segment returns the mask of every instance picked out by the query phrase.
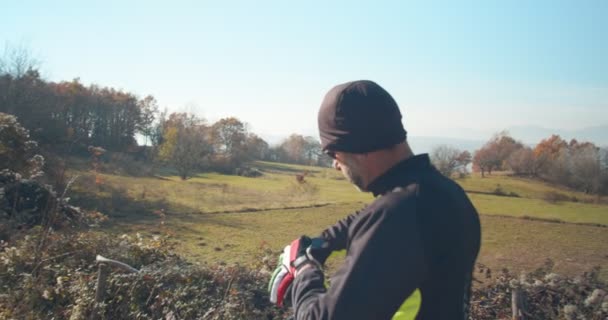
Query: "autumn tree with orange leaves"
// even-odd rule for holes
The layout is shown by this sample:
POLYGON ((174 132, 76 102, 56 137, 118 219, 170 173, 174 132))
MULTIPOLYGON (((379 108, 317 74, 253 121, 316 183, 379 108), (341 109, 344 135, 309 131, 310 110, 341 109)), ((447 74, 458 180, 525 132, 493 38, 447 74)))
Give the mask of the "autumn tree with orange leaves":
POLYGON ((548 181, 588 193, 604 193, 608 191, 608 168, 602 166, 602 154, 600 148, 589 142, 580 142, 574 139, 567 142, 557 135, 554 135, 541 141, 534 150, 534 154, 539 164, 539 176, 548 181))
POLYGON ((564 140, 558 135, 553 135, 546 139, 541 140, 534 148, 530 148, 515 140, 506 133, 502 132, 496 135, 481 148, 475 152, 473 159, 473 170, 481 173, 483 177, 495 170, 511 170, 514 174, 540 178, 546 181, 575 189, 583 192, 597 194, 608 194, 608 159, 606 152, 589 142, 580 142, 575 139, 568 141, 564 140))
POLYGON ((482 148, 476 151, 473 157, 473 170, 477 172, 481 172, 482 177, 485 177, 485 173, 491 174, 495 170, 503 170, 507 168, 507 159, 516 151, 523 148, 523 144, 514 139, 505 131, 503 131, 494 135, 482 148))
POLYGON ((542 140, 538 143, 534 149, 534 156, 539 165, 540 170, 546 169, 549 163, 556 160, 562 150, 568 147, 568 143, 562 139, 559 135, 552 135, 551 137, 542 140))

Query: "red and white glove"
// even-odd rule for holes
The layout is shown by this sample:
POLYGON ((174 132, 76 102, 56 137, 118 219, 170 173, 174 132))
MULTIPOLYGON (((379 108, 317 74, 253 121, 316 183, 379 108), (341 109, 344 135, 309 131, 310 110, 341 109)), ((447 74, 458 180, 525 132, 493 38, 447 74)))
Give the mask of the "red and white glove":
POLYGON ((270 280, 268 287, 268 291, 270 295, 270 302, 282 306, 286 291, 288 287, 290 287, 292 282, 294 278, 294 275, 290 273, 289 263, 290 251, 290 247, 288 244, 284 249, 279 258, 278 264, 270 280))
POLYGON ((271 302, 281 306, 285 304, 290 304, 291 300, 291 287, 297 271, 304 266, 309 265, 320 269, 323 265, 310 253, 314 251, 313 247, 322 247, 323 240, 319 238, 312 239, 306 236, 302 236, 285 247, 279 258, 278 265, 273 274, 270 280, 268 288, 271 302))

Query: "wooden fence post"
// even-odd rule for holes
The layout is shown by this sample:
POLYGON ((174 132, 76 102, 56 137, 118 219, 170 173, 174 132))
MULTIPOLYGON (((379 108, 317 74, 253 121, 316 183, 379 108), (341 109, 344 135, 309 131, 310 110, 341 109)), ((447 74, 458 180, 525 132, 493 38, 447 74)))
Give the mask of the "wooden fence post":
POLYGON ((122 262, 110 259, 97 255, 96 257, 96 261, 98 264, 98 274, 95 297, 95 304, 93 312, 91 315, 90 319, 93 320, 100 318, 99 313, 98 305, 103 302, 107 282, 107 278, 110 270, 109 267, 110 266, 121 269, 128 273, 136 273, 140 271, 122 262))
POLYGON ((108 274, 108 269, 106 265, 107 264, 101 263, 98 266, 98 276, 96 289, 95 300, 96 303, 100 303, 103 301, 106 284, 106 282, 108 274))
POLYGON ((109 273, 109 270, 107 265, 103 263, 98 263, 98 274, 96 287, 95 298, 95 304, 93 310, 93 312, 90 317, 90 320, 94 320, 99 319, 99 311, 98 304, 103 302, 106 285, 106 281, 109 273))
POLYGON ((517 286, 517 287, 512 288, 512 319, 515 320, 524 320, 525 318, 524 313, 525 315, 524 295, 523 290, 522 292, 521 287, 517 286))

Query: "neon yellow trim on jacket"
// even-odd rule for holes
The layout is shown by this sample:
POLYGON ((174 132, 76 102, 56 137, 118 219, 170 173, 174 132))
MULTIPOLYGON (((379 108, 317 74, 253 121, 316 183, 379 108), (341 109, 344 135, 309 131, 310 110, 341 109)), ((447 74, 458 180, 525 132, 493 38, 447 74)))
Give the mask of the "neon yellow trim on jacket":
MULTIPOLYGON (((419 289, 416 289, 404 302, 397 311, 391 319, 392 320, 411 320, 415 318, 419 311, 421 306, 421 293, 419 289)), ((328 260, 333 258, 345 256, 346 250, 339 250, 331 253, 328 260)), ((328 279, 325 279, 325 287, 329 289, 328 279)))
POLYGON ((414 319, 419 311, 421 304, 421 293, 417 288, 404 302, 399 309, 392 318, 392 320, 409 320, 414 319))

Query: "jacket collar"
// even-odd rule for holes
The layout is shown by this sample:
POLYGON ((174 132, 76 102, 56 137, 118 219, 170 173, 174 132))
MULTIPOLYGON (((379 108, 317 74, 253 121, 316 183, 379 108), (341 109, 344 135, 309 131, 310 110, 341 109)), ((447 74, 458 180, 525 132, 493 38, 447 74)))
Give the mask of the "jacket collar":
POLYGON ((375 179, 368 185, 367 189, 373 193, 374 197, 384 194, 396 187, 405 185, 418 177, 419 173, 422 171, 428 170, 431 166, 428 154, 421 154, 409 158, 400 162, 375 179))

